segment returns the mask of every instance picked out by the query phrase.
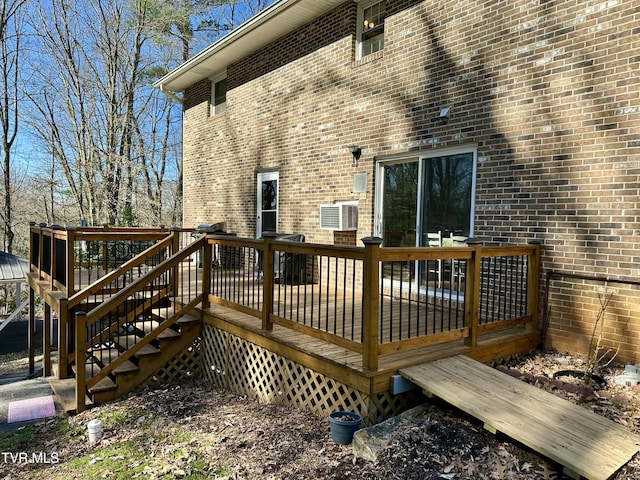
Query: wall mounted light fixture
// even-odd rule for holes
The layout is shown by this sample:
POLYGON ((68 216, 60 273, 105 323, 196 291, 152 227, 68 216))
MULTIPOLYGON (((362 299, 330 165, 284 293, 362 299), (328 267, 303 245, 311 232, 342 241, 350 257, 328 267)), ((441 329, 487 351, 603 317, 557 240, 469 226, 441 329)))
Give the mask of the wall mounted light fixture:
POLYGON ((353 166, 358 166, 358 161, 361 156, 362 152, 362 148, 355 145, 351 145, 348 147, 350 152, 352 153, 354 161, 353 162, 353 166))
POLYGON ((449 118, 451 111, 451 107, 445 107, 440 110, 439 118, 441 119, 445 119, 449 118))

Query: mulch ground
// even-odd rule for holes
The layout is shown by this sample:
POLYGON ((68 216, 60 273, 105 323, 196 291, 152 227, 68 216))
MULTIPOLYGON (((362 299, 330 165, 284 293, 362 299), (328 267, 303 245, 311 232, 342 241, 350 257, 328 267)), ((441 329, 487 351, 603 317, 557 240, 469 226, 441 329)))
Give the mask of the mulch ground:
MULTIPOLYGON (((474 419, 442 403, 430 402, 421 414, 401 421, 375 462, 355 458, 351 446, 337 445, 331 441, 327 419, 295 409, 265 404, 211 386, 190 384, 168 386, 136 392, 122 399, 65 419, 50 419, 35 426, 33 441, 21 448, 39 452, 56 452, 56 464, 0 463, 0 477, 9 479, 44 478, 82 478, 90 472, 91 478, 123 478, 328 479, 366 478, 371 479, 566 479, 558 466, 502 437, 490 434, 474 419), (94 418, 102 419, 105 434, 99 443, 88 444, 85 425, 94 418)), ((616 385, 610 380, 605 388, 579 383, 577 387, 566 386, 574 381, 563 378, 561 383, 548 381, 556 370, 584 366, 582 359, 549 352, 539 352, 500 367, 504 371, 622 424, 631 431, 640 433, 640 390, 636 387, 616 385)), ((636 457, 612 478, 616 480, 640 479, 640 457, 636 457)), ((610 367, 600 373, 608 380, 621 372, 621 367, 610 367)))

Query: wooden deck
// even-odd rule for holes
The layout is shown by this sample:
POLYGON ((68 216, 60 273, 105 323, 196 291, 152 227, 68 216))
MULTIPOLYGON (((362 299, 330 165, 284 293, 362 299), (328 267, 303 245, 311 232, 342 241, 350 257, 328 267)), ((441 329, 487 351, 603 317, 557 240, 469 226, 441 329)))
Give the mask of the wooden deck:
POLYGON ((466 355, 478 360, 486 362, 535 349, 539 340, 539 332, 532 332, 521 326, 480 334, 477 347, 466 346, 462 340, 458 340, 380 356, 379 368, 374 372, 364 368, 361 354, 348 349, 282 326, 274 325, 271 331, 262 331, 260 319, 224 306, 213 304, 208 308, 203 310, 204 322, 292 360, 368 394, 375 394, 389 390, 393 376, 401 369, 455 355, 466 355))
POLYGON ((631 433, 620 425, 599 415, 464 356, 455 356, 433 362, 402 369, 401 375, 420 386, 427 395, 436 396, 483 421, 487 429, 493 432, 500 432, 564 466, 566 473, 574 478, 583 477, 592 480, 605 480, 611 477, 640 450, 640 436, 631 433))
MULTIPOLYGON (((452 355, 463 354, 482 361, 490 361, 535 349, 540 339, 538 312, 540 246, 485 247, 478 243, 459 248, 381 248, 380 239, 366 238, 362 247, 279 241, 276 234, 257 239, 210 235, 185 239, 186 230, 159 231, 58 229, 32 225, 31 231, 32 271, 29 275, 30 303, 38 293, 59 316, 59 349, 65 362, 59 370, 61 380, 75 373, 78 410, 86 403, 82 390, 90 391, 94 383, 107 376, 116 376, 117 360, 106 365, 90 381, 75 364, 96 334, 90 331, 96 326, 111 335, 159 303, 172 306, 177 317, 193 311, 204 322, 196 353, 186 363, 201 354, 207 379, 268 401, 274 398, 321 412, 347 408, 363 412, 369 424, 405 409, 421 396, 418 389, 405 393, 395 388, 398 370, 452 355), (408 277, 401 281, 380 277, 390 263, 407 272, 420 266, 439 262, 446 266, 464 261, 466 274, 441 282, 427 276, 420 283, 408 277), (221 251, 232 256, 222 259, 221 251), (153 302, 145 292, 153 292, 153 302)), ((121 353, 122 362, 139 354, 143 345, 160 340, 159 333, 169 326, 169 320, 121 353)), ((30 333, 36 320, 30 316, 30 333)))

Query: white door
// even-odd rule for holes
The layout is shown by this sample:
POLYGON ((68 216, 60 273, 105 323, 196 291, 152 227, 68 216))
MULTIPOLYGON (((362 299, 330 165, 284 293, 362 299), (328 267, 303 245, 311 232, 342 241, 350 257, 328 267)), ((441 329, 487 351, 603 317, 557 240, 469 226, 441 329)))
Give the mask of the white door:
POLYGON ((265 172, 257 174, 257 218, 256 237, 260 238, 265 231, 277 232, 278 222, 278 217, 279 173, 277 172, 265 172))

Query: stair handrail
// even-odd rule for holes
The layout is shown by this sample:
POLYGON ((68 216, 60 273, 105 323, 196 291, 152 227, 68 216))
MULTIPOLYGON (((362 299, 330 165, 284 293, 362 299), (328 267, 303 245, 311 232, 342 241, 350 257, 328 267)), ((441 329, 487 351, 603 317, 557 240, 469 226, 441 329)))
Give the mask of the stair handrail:
POLYGON ((85 390, 93 387, 101 380, 111 374, 114 370, 137 354, 142 348, 146 346, 159 336, 163 332, 170 327, 175 324, 178 319, 193 309, 200 301, 200 299, 194 299, 180 309, 169 319, 165 321, 148 333, 107 365, 89 379, 85 381, 85 390))
POLYGON ((183 259, 191 255, 201 248, 205 243, 206 237, 202 237, 160 263, 151 270, 123 288, 107 300, 94 308, 87 313, 87 325, 90 325, 109 311, 119 306, 126 301, 128 297, 143 290, 144 286, 161 276, 165 272, 172 268, 176 267, 183 259))
MULTIPOLYGON (((108 331, 108 334, 115 332, 119 327, 131 320, 126 315, 125 317, 121 317, 117 323, 113 323, 91 337, 86 337, 87 343, 91 344, 95 344, 100 341, 103 335, 108 331)), ((128 312, 128 315, 136 316, 152 306, 153 303, 162 297, 166 297, 168 292, 167 288, 163 287, 157 291, 153 297, 145 300, 142 304, 137 306, 135 310, 128 312)))
MULTIPOLYGON (((63 331, 67 331, 67 322, 72 319, 73 313, 81 303, 85 301, 92 295, 99 293, 105 286, 114 281, 128 271, 142 264, 149 258, 171 245, 172 235, 168 235, 136 256, 124 263, 117 269, 100 278, 88 286, 72 295, 66 302, 65 311, 70 314, 61 316, 59 328, 63 331)), ((75 358, 75 351, 69 351, 66 342, 61 341, 59 347, 60 372, 65 372, 68 367, 75 358)), ((75 330, 80 330, 78 326, 72 323, 71 328, 75 330)), ((63 373, 64 379, 67 373, 63 373)))
MULTIPOLYGON (((118 278, 125 272, 130 270, 145 263, 147 259, 152 257, 172 244, 173 235, 169 235, 121 265, 118 269, 112 271, 107 274, 73 295, 68 300, 68 308, 72 309, 87 299, 92 295, 99 293, 104 287, 118 278)), ((128 285, 133 285, 135 281, 130 284, 128 285)))

